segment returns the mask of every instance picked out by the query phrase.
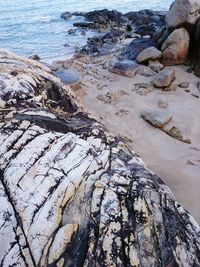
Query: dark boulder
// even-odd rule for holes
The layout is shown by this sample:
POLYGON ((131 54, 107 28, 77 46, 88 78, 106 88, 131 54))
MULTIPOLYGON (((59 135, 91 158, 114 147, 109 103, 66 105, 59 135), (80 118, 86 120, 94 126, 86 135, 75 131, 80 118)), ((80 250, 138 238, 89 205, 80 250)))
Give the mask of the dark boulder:
POLYGON ((139 53, 143 51, 145 49, 149 47, 157 47, 157 46, 154 40, 150 38, 139 38, 134 40, 123 50, 122 55, 124 59, 128 59, 135 60, 139 53))
POLYGON ((152 25, 141 25, 137 27, 135 31, 135 33, 136 33, 142 36, 148 35, 153 36, 153 35, 156 31, 156 28, 152 25))
POLYGON ((113 10, 109 11, 108 9, 104 9, 102 10, 97 10, 85 13, 84 16, 87 21, 93 22, 97 24, 101 27, 103 28, 108 27, 112 27, 116 26, 119 27, 123 26, 127 24, 128 20, 122 13, 115 10, 113 10))

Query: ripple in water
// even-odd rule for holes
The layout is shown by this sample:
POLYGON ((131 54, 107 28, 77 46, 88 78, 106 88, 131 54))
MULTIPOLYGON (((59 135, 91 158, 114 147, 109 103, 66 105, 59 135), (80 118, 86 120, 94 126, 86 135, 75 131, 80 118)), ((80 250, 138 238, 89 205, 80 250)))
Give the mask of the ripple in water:
POLYGON ((68 30, 73 27, 73 23, 82 18, 73 18, 69 21, 65 21, 60 18, 61 13, 65 11, 88 11, 105 8, 118 10, 122 12, 134 11, 143 9, 162 10, 167 10, 173 0, 143 0, 142 2, 137 0, 117 0, 113 1, 103 0, 82 0, 77 1, 73 0, 19 0, 15 1, 11 0, 1 1, 0 26, 0 47, 8 49, 22 55, 29 56, 36 54, 40 55, 43 61, 50 62, 57 59, 69 56, 74 52, 74 47, 78 45, 81 46, 85 44, 88 37, 94 36, 92 32, 89 32, 87 36, 80 36, 80 30, 74 35, 68 35, 68 30))

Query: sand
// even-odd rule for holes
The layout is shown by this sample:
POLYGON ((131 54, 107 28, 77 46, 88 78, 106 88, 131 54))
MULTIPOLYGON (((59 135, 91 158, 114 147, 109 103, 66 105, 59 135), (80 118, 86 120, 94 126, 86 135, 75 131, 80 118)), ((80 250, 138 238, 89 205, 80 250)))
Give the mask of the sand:
POLYGON ((65 62, 65 67, 73 68, 78 71, 81 76, 81 83, 71 87, 75 95, 84 106, 114 134, 119 136, 128 143, 132 150, 141 156, 146 166, 160 176, 170 188, 175 196, 194 217, 200 223, 199 193, 200 195, 200 93, 197 88, 197 84, 200 80, 191 73, 186 72, 187 66, 180 66, 170 67, 176 70, 177 83, 188 81, 190 84, 189 88, 185 89, 179 87, 174 91, 166 92, 150 86, 145 89, 139 89, 134 86, 138 83, 150 83, 154 77, 145 77, 138 74, 133 78, 129 78, 111 73, 108 69, 117 58, 112 55, 95 58, 87 56, 71 60, 65 62), (163 110, 158 107, 158 101, 162 99, 169 104, 166 110, 171 113, 173 118, 169 126, 177 126, 183 133, 185 138, 190 138, 192 143, 188 144, 182 142, 171 137, 159 129, 152 126, 141 118, 141 112, 150 108, 163 110))

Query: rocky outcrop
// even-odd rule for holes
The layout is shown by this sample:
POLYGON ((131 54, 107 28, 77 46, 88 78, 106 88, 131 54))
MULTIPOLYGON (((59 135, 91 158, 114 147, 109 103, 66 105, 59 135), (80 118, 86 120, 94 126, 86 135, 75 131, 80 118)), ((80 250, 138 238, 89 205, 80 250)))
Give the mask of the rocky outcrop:
POLYGON ((108 133, 95 119, 90 116, 78 105, 67 87, 57 78, 51 74, 50 70, 37 62, 4 52, 0 52, 0 97, 6 104, 0 110, 0 210, 0 266, 78 266, 145 266, 200 266, 200 228, 187 211, 176 201, 171 192, 161 179, 146 168, 141 159, 117 138, 108 133))
POLYGON ((173 2, 169 11, 167 15, 166 16, 166 21, 167 27, 171 29, 175 29, 183 27, 185 27, 188 29, 192 29, 194 26, 197 19, 200 15, 200 5, 199 0, 177 0, 173 2))
POLYGON ((163 44, 161 48, 162 52, 162 63, 165 65, 174 65, 186 63, 188 59, 189 50, 190 42, 190 38, 189 34, 186 29, 182 28, 175 30, 171 33, 163 44))

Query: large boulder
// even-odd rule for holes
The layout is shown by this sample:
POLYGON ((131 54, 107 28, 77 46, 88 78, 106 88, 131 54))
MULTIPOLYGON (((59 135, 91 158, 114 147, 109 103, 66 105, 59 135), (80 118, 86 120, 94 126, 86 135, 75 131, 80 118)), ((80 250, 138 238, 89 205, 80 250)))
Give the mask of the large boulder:
POLYGON ((171 7, 166 17, 166 23, 169 28, 174 29, 179 28, 185 26, 183 27, 191 28, 195 23, 197 19, 200 15, 200 1, 198 0, 176 0, 171 6, 171 7))
POLYGON ((159 177, 145 167, 141 159, 123 143, 119 138, 112 135, 77 103, 71 94, 68 86, 63 84, 59 79, 52 75, 51 71, 37 62, 13 55, 0 53, 0 76, 2 87, 0 98, 6 102, 6 108, 0 111, 0 267, 12 266, 43 267, 53 266, 94 267, 109 266, 115 267, 124 266, 134 267, 165 266, 200 266, 200 228, 192 217, 174 197, 171 191, 159 177))
POLYGON ((181 28, 175 30, 171 33, 163 44, 161 48, 163 54, 162 55, 162 63, 165 65, 172 65, 183 64, 187 62, 189 50, 190 40, 190 36, 188 32, 185 28, 181 28))

